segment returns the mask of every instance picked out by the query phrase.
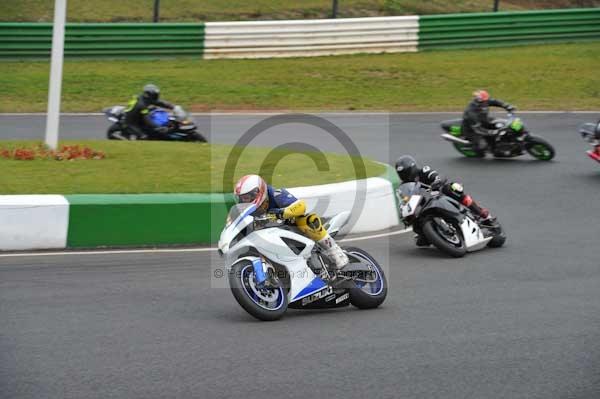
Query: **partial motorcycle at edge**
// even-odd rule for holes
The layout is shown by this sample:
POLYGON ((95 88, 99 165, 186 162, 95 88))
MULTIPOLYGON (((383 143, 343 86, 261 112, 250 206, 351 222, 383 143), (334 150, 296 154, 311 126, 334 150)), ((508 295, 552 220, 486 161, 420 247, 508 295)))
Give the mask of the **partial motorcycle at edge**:
POLYGON ((585 152, 592 159, 600 163, 600 120, 596 123, 586 123, 580 126, 579 131, 580 135, 594 148, 585 152))

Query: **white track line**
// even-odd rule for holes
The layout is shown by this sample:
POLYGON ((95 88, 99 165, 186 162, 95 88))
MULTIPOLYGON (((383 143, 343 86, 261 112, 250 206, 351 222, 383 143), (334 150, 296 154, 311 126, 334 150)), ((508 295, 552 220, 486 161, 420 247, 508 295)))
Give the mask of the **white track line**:
MULTIPOLYGON (((216 251, 217 247, 210 247, 206 248, 168 248, 158 249, 104 250, 49 252, 31 252, 9 253, 4 254, 0 253, 0 258, 21 257, 42 257, 49 256, 94 255, 144 254, 153 253, 183 253, 206 252, 216 251)), ((404 229, 406 230, 395 231, 371 235, 366 236, 354 237, 340 240, 339 242, 347 242, 367 240, 377 238, 393 236, 405 233, 411 231, 411 229, 404 229)))

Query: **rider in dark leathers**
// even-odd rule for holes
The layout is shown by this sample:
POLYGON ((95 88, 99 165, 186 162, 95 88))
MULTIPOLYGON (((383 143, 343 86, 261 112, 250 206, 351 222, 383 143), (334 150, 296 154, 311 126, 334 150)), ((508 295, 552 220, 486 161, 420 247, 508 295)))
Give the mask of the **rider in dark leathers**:
MULTIPOLYGON (((489 210, 481 207, 473 200, 471 196, 465 193, 463 186, 459 183, 451 181, 444 177, 440 176, 438 172, 427 165, 420 168, 413 157, 409 155, 403 155, 395 162, 395 167, 399 177, 402 182, 420 182, 431 187, 432 190, 439 191, 461 203, 462 205, 466 206, 472 211, 474 215, 479 217, 484 221, 491 221, 489 210)), ((429 244, 424 236, 416 236, 416 242, 418 246, 428 246, 429 244)))
POLYGON ((489 93, 484 90, 478 90, 473 93, 473 99, 468 105, 463 114, 462 131, 465 136, 472 144, 474 151, 479 152, 485 149, 486 143, 482 140, 482 136, 494 135, 497 133, 489 115, 489 106, 502 107, 509 112, 515 111, 515 107, 509 104, 497 99, 490 98, 489 93))
POLYGON ((154 127, 146 118, 150 111, 151 105, 168 109, 173 109, 175 105, 159 99, 160 93, 159 88, 153 84, 148 84, 144 86, 142 94, 136 97, 134 96, 130 101, 126 110, 125 121, 125 128, 135 135, 139 138, 143 138, 148 135, 152 137, 159 137, 164 133, 154 127))

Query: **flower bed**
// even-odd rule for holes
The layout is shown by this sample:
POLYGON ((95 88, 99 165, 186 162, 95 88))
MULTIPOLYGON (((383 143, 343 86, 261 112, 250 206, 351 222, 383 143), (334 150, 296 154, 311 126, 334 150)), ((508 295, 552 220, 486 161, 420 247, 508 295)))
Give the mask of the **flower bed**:
POLYGON ((98 160, 106 158, 104 152, 92 149, 92 148, 82 145, 62 145, 56 150, 52 150, 44 145, 40 144, 32 147, 19 147, 12 149, 0 148, 0 157, 13 160, 29 160, 42 159, 63 161, 64 160, 98 160))

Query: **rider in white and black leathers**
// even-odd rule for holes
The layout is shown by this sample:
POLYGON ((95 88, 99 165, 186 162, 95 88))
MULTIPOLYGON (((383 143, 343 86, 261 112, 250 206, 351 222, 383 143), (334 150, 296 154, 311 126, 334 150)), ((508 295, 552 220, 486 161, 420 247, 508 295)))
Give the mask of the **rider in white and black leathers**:
MULTIPOLYGON (((432 190, 439 191, 452 198, 458 201, 469 208, 475 216, 477 216, 483 220, 491 220, 489 210, 481 207, 473 200, 471 196, 465 193, 463 186, 459 183, 450 181, 446 178, 439 175, 437 171, 428 166, 419 167, 415 159, 409 155, 403 155, 395 162, 395 167, 399 177, 402 182, 420 182, 431 187, 432 190)), ((417 236, 417 245, 422 246, 430 245, 424 237, 417 236)))

